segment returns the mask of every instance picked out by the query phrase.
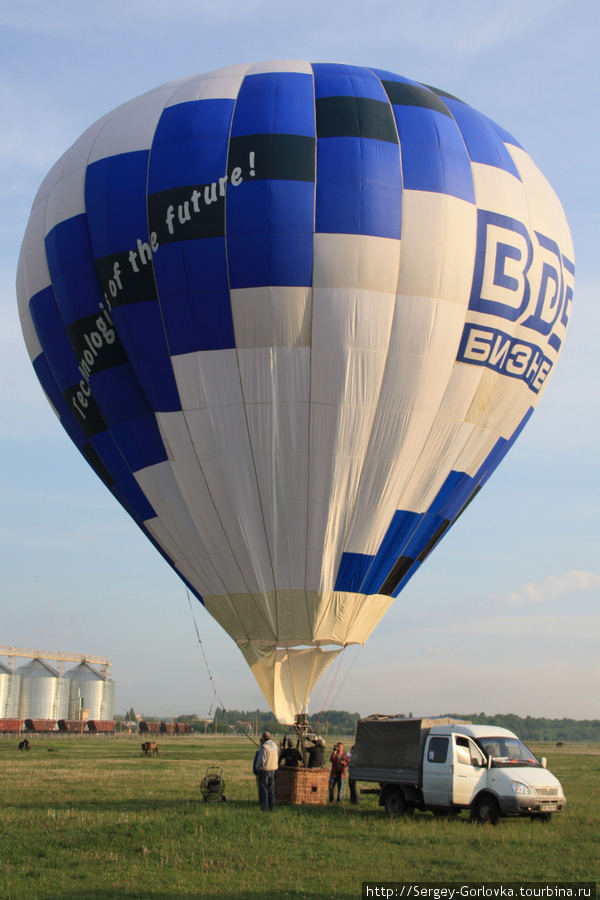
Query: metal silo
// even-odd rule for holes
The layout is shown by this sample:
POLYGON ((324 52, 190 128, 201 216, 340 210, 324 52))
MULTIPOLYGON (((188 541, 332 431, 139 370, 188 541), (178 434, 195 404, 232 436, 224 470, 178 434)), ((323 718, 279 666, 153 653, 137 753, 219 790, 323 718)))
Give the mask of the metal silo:
POLYGON ((18 674, 11 672, 9 668, 0 663, 0 718, 18 718, 20 689, 20 677, 18 674))
POLYGON ((36 658, 16 670, 21 680, 21 685, 19 705, 19 718, 54 720, 65 717, 68 706, 68 692, 64 690, 65 683, 56 670, 40 659, 36 658))
POLYGON ((89 710, 89 719, 98 720, 112 720, 114 705, 114 682, 108 677, 97 672, 86 661, 65 673, 65 682, 69 682, 69 693, 68 718, 72 720, 80 719, 81 709, 89 710))

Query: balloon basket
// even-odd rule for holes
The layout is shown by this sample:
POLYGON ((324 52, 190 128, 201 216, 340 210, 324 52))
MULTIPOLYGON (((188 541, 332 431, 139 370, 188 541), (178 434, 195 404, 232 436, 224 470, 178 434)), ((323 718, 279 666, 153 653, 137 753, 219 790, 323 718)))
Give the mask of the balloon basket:
POLYGON ((300 766, 296 768, 284 766, 278 769, 275 785, 276 804, 305 805, 326 805, 328 801, 328 792, 329 772, 328 768, 315 768, 311 769, 300 766))

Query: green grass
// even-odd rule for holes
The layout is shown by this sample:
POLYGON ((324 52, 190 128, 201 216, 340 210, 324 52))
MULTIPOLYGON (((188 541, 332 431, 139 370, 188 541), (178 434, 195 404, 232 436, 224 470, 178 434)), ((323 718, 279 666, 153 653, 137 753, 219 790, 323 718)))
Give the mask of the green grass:
POLYGON ((259 812, 251 766, 255 746, 244 738, 160 738, 158 758, 142 758, 139 738, 91 737, 33 737, 29 754, 17 752, 17 738, 0 740, 0 898, 124 898, 243 897, 252 900, 265 897, 360 898, 362 881, 600 881, 600 748, 594 745, 535 748, 547 756, 549 768, 561 779, 568 799, 567 809, 547 824, 525 820, 504 820, 497 828, 473 825, 465 815, 448 820, 417 813, 411 817, 390 819, 370 796, 362 798, 360 807, 278 807, 275 816, 259 812), (209 765, 222 766, 227 803, 203 803, 199 787, 209 765))

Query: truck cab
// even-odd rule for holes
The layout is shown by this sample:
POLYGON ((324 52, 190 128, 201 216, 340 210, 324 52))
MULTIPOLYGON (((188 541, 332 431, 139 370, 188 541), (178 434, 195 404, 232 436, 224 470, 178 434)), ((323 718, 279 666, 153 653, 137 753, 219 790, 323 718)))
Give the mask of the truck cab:
POLYGON ((540 760, 509 730, 496 727, 459 724, 432 727, 426 739, 423 761, 422 792, 425 807, 432 809, 470 809, 472 818, 493 823, 501 816, 522 815, 549 818, 551 814, 565 808, 566 802, 560 782, 545 768, 545 759, 540 760))

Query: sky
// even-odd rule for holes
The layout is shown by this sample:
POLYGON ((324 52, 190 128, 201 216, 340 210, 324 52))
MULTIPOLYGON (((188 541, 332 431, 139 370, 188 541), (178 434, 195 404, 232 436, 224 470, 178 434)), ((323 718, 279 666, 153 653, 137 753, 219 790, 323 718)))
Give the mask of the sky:
POLYGON ((168 81, 232 64, 277 59, 343 62, 386 69, 449 92, 489 116, 517 138, 553 186, 565 210, 575 246, 575 295, 568 338, 550 385, 521 437, 483 490, 400 595, 363 648, 348 648, 313 691, 309 708, 314 720, 322 709, 433 715, 455 712, 600 719, 600 402, 598 354, 594 342, 600 331, 600 169, 598 162, 600 91, 600 5, 594 0, 453 0, 327 0, 218 0, 153 0, 84 4, 77 0, 55 0, 51 5, 21 0, 18 4, 0 3, 0 586, 0 646, 105 656, 112 662, 116 715, 131 708, 145 715, 211 714, 218 704, 230 709, 267 709, 267 704, 234 643, 187 592, 184 585, 89 468, 62 429, 33 374, 17 315, 15 279, 19 250, 35 194, 48 169, 90 124, 123 102, 168 81))

